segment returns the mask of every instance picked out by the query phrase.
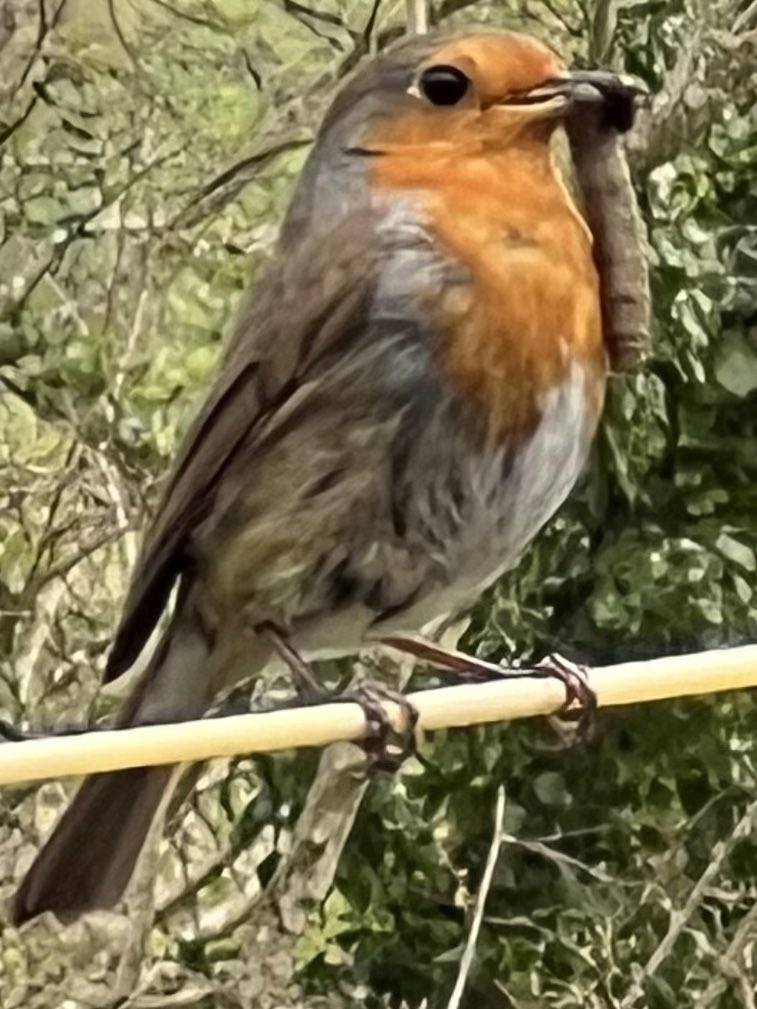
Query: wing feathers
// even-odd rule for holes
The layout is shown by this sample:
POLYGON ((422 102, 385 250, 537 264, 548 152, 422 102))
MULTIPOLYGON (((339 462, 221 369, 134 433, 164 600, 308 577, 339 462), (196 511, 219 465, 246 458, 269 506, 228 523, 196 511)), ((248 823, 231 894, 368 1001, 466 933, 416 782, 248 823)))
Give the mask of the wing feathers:
POLYGON ((372 229, 367 215, 356 214, 324 237, 319 235, 299 241, 295 250, 281 250, 276 264, 265 280, 258 300, 248 302, 239 319, 214 386, 184 440, 154 519, 147 531, 105 673, 108 682, 132 666, 161 615, 176 579, 186 569, 188 541, 194 529, 211 508, 219 480, 243 441, 249 442, 249 433, 296 390, 319 359, 353 339, 363 323, 374 286, 378 251, 371 241, 372 229))

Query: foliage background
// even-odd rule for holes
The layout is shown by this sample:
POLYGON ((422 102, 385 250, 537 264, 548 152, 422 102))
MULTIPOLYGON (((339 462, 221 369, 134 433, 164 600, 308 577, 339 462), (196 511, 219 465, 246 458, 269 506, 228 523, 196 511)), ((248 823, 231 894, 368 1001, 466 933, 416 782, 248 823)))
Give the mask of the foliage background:
MULTIPOLYGON (((426 769, 411 761, 396 779, 375 781, 364 797, 346 747, 313 754, 213 764, 145 871, 158 870, 158 886, 138 882, 125 912, 98 915, 66 931, 42 921, 19 933, 0 921, 0 1003, 4 1007, 445 1006, 451 992, 489 844, 496 788, 507 783, 506 831, 464 1004, 493 1007, 754 1007, 757 948, 757 781, 753 747, 757 726, 753 697, 746 694, 602 714, 591 744, 566 750, 538 723, 444 734, 425 740, 426 769)), ((363 56, 403 31, 404 4, 390 0, 4 0, 0 19, 0 713, 19 725, 49 726, 102 718, 114 703, 96 689, 141 525, 176 441, 209 379, 237 296, 269 256, 276 228, 319 116, 338 80, 363 56)), ((560 651, 592 662, 757 639, 757 58, 757 6, 732 0, 500 0, 433 0, 432 21, 516 26, 540 35, 580 65, 601 63, 642 76, 654 95, 631 140, 630 153, 650 233, 656 315, 654 355, 642 376, 617 379, 587 484, 515 571, 474 612, 466 643, 491 657, 560 651)), ((0 891, 8 894, 65 801, 70 784, 5 790, 0 801, 0 891)))

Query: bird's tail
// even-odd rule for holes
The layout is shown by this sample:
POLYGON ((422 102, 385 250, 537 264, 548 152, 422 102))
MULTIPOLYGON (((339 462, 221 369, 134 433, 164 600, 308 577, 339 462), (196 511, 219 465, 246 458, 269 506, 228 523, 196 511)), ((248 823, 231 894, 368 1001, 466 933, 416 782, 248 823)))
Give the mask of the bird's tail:
MULTIPOLYGON (((28 871, 16 893, 12 913, 16 925, 50 910, 65 924, 89 910, 112 907, 122 895, 130 879, 153 820, 174 775, 175 766, 155 766, 100 773, 86 779, 28 871)), ((198 630, 174 625, 167 633, 120 715, 119 726, 186 720, 201 715, 208 705, 207 682, 201 667, 209 655, 206 642, 198 630)))
POLYGON ((64 924, 73 921, 86 911, 113 906, 122 895, 130 879, 151 824, 172 774, 172 767, 145 767, 95 775, 85 781, 25 877, 15 897, 13 915, 15 924, 19 924, 45 911, 52 911, 64 924))

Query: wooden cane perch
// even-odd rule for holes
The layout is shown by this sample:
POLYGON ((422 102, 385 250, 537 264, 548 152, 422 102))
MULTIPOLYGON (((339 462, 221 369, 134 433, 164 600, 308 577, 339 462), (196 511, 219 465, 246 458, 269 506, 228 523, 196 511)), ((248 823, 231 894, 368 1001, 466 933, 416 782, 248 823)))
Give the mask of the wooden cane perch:
MULTIPOLYGON (((181 763, 248 753, 272 752, 301 747, 320 747, 336 741, 359 741, 366 733, 365 715, 358 703, 340 703, 179 723, 45 738, 0 744, 0 785, 149 765, 181 763)), ((757 687, 757 644, 743 647, 594 668, 587 676, 600 708, 757 687)), ((557 680, 522 677, 415 692, 407 696, 419 713, 419 728, 428 730, 484 724, 558 712, 564 701, 564 689, 557 680)), ((386 704, 387 715, 394 720, 399 713, 396 705, 386 704)))

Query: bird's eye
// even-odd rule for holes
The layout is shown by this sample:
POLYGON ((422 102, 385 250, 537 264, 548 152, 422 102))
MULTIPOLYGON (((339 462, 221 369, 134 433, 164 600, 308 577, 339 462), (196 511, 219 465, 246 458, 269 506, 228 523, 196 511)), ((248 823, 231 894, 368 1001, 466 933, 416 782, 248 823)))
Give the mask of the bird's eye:
POLYGON ((423 96, 433 104, 439 106, 451 106, 460 102, 468 92, 471 83, 468 77, 456 67, 447 65, 437 65, 424 70, 419 79, 419 89, 423 96))

